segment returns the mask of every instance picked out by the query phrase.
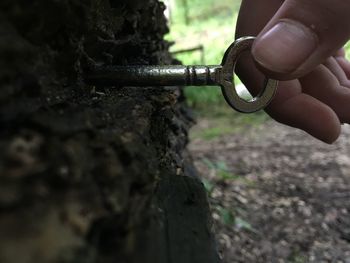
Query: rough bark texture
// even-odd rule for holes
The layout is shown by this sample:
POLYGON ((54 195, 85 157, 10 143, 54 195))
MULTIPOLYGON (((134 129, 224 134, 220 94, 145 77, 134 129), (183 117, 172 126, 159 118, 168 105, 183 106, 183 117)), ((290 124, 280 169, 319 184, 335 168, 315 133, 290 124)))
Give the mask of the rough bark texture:
POLYGON ((0 263, 37 262, 150 262, 201 263, 218 261, 211 235, 207 199, 201 183, 195 178, 193 169, 186 153, 187 133, 191 120, 181 101, 182 97, 178 89, 92 87, 85 85, 82 77, 85 69, 95 65, 124 64, 155 64, 172 62, 162 37, 167 30, 163 12, 164 5, 154 0, 83 0, 1 0, 0 5, 0 157, 0 263))

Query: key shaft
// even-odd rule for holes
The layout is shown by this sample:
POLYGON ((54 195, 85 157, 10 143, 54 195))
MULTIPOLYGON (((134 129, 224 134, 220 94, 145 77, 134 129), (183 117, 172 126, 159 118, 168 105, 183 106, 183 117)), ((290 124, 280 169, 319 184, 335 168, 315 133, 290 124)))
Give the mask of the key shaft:
POLYGON ((96 85, 109 85, 132 86, 194 86, 215 85, 219 85, 218 81, 221 73, 222 65, 216 65, 211 66, 201 65, 190 66, 178 65, 154 66, 137 66, 111 66, 95 69, 93 74, 88 74, 85 78, 88 83, 96 85))
POLYGON ((93 85, 118 86, 136 86, 140 87, 151 86, 194 86, 217 85, 221 87, 222 93, 228 104, 234 109, 240 112, 249 113, 260 110, 267 106, 273 98, 278 85, 278 81, 266 78, 263 88, 257 96, 249 100, 246 100, 240 97, 235 88, 234 81, 234 73, 236 64, 239 58, 242 53, 251 49, 255 38, 253 37, 242 37, 231 44, 225 53, 221 65, 208 66, 204 65, 198 66, 184 66, 180 65, 154 66, 108 66, 94 69, 86 73, 84 77, 87 83, 93 85))

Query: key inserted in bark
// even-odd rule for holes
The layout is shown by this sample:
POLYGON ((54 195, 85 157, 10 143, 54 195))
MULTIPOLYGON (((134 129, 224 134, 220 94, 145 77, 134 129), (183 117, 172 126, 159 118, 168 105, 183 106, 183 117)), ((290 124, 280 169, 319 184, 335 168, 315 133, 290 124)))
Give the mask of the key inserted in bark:
POLYGON ((85 77, 87 83, 95 85, 115 86, 113 85, 124 86, 197 86, 216 85, 221 86, 222 92, 228 104, 234 109, 240 112, 247 113, 251 113, 262 109, 267 106, 272 99, 278 86, 278 80, 266 79, 262 90, 257 96, 248 101, 240 97, 235 89, 234 80, 234 72, 236 63, 241 53, 245 51, 250 50, 255 37, 244 37, 235 41, 227 50, 222 61, 221 65, 207 66, 203 65, 193 66, 171 65, 163 66, 109 66, 96 69, 85 77))

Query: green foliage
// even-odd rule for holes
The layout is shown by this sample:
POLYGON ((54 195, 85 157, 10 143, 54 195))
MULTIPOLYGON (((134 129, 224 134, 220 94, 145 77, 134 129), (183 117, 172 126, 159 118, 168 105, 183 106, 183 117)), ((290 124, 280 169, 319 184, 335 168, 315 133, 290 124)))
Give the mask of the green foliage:
MULTIPOLYGON (((236 216, 233 210, 219 205, 214 207, 218 213, 223 224, 230 226, 233 226, 239 229, 247 230, 254 233, 257 233, 257 230, 254 229, 250 223, 238 216, 236 216)), ((215 172, 215 176, 220 180, 245 180, 245 178, 241 176, 231 173, 225 161, 213 161, 206 158, 201 159, 205 165, 206 164, 209 169, 215 172)), ((215 179, 212 183, 209 179, 202 178, 202 181, 210 197, 215 187, 215 179)), ((239 209, 236 210, 239 212, 239 209)), ((246 182, 249 183, 249 181, 246 182)))
MULTIPOLYGON (((204 54, 205 64, 211 64, 213 65, 220 64, 224 53, 230 44, 234 41, 235 27, 240 1, 238 0, 223 0, 219 1, 211 0, 187 0, 189 23, 190 24, 186 25, 184 0, 176 0, 175 5, 172 10, 172 15, 170 27, 170 32, 166 38, 176 43, 170 48, 173 51, 191 48, 201 45, 204 47, 204 54)), ((197 108, 205 105, 222 104, 224 103, 220 89, 217 87, 189 87, 184 90, 189 103, 192 107, 197 108)), ((201 54, 198 50, 194 52, 184 53, 176 55, 176 58, 186 64, 201 64, 201 54)))
POLYGON ((226 134, 229 134, 233 131, 229 128, 231 127, 225 127, 223 124, 223 127, 214 127, 206 129, 195 135, 194 137, 199 137, 205 140, 211 140, 215 138, 219 137, 226 134))
POLYGON ((198 108, 203 108, 203 107, 215 104, 226 104, 222 95, 221 90, 217 87, 188 87, 186 88, 185 89, 185 93, 188 103, 191 107, 198 108))
POLYGON ((291 263, 304 263, 308 262, 308 260, 306 256, 302 255, 303 254, 299 251, 296 251, 289 257, 288 262, 291 263))
POLYGON ((219 211, 220 215, 220 217, 222 221, 225 225, 234 225, 235 223, 235 218, 233 212, 225 208, 220 207, 219 211))
POLYGON ((243 219, 239 217, 236 217, 235 220, 235 226, 240 229, 243 229, 248 230, 252 232, 254 232, 255 231, 251 224, 243 219))
POLYGON ((238 113, 234 111, 223 102, 222 105, 202 105, 197 106, 197 112, 200 116, 204 116, 210 120, 210 126, 204 129, 195 129, 191 131, 190 138, 194 139, 198 138, 206 140, 211 140, 226 134, 232 134, 242 132, 249 126, 257 126, 265 122, 269 117, 265 112, 260 112, 249 114, 244 114, 238 113))
POLYGON ((221 180, 239 180, 243 179, 241 176, 233 174, 234 173, 230 172, 225 162, 223 161, 218 161, 214 162, 206 158, 203 158, 203 163, 207 165, 209 169, 214 171, 217 178, 221 180))
MULTIPOLYGON (((220 64, 224 53, 228 47, 234 40, 235 28, 240 2, 240 0, 187 0, 188 14, 190 21, 189 25, 185 25, 185 6, 183 0, 175 0, 176 4, 172 11, 172 21, 167 39, 176 43, 171 47, 171 51, 174 51, 203 45, 204 49, 205 64, 220 64)), ((226 134, 236 133, 241 131, 248 125, 254 125, 259 124, 268 119, 267 115, 263 113, 259 113, 247 115, 243 114, 238 114, 229 107, 223 97, 220 88, 216 87, 185 87, 185 93, 188 104, 192 107, 200 114, 214 119, 214 126, 191 134, 192 138, 201 138, 206 140, 210 140, 226 134)), ((188 65, 195 64, 201 64, 202 55, 199 50, 194 52, 177 54, 176 58, 188 65)), ((240 80, 236 77, 235 84, 241 84, 240 80)), ((228 175, 220 171, 221 176, 227 177, 228 175)))
POLYGON ((176 23, 181 24, 186 24, 186 16, 187 14, 189 24, 195 23, 199 20, 206 20, 211 17, 220 18, 230 17, 232 15, 232 11, 238 10, 241 0, 222 0, 218 1, 210 0, 174 0, 175 7, 172 11, 172 18, 176 23))
MULTIPOLYGON (((190 48, 200 45, 204 45, 204 55, 206 64, 217 64, 221 62, 224 52, 234 39, 234 33, 240 2, 240 0, 176 0, 172 10, 172 22, 170 26, 170 32, 167 36, 167 39, 176 43, 171 47, 171 51, 190 48), (186 26, 186 12, 190 23, 186 26)), ((211 87, 189 87, 184 90, 188 101, 191 106, 197 109, 205 106, 220 105, 225 103, 222 97, 220 89, 211 87)), ((199 51, 179 54, 175 57, 185 64, 201 64, 201 55, 199 51)), ((215 137, 220 133, 219 128, 208 132, 205 137, 210 138, 215 137)), ((347 56, 350 60, 350 41, 346 46, 347 56)), ((238 84, 241 82, 237 79, 234 81, 238 84)), ((227 129, 222 130, 225 133, 227 129)))
POLYGON ((214 188, 214 184, 213 184, 208 180, 204 178, 201 179, 201 180, 203 184, 205 189, 206 189, 206 191, 208 194, 210 196, 214 188))
POLYGON ((345 47, 347 57, 350 61, 350 40, 345 47))
POLYGON ((218 209, 221 221, 225 224, 225 225, 237 227, 235 228, 246 230, 254 233, 258 233, 259 232, 255 229, 253 227, 250 223, 238 216, 235 216, 234 212, 231 210, 223 207, 219 207, 218 209))

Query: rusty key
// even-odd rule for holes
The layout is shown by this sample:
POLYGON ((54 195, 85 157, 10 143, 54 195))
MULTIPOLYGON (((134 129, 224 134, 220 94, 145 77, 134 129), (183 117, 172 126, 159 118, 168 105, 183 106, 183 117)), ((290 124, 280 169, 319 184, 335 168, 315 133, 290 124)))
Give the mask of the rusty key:
POLYGON ((222 61, 221 65, 199 65, 191 66, 175 65, 153 66, 109 66, 101 68, 97 68, 85 77, 87 83, 95 85, 126 86, 136 86, 140 87, 151 86, 201 86, 214 85, 221 86, 223 96, 229 105, 234 109, 240 112, 247 113, 255 112, 262 109, 267 106, 274 96, 278 85, 278 80, 266 79, 262 90, 257 96, 247 101, 239 96, 235 88, 234 81, 234 72, 236 63, 241 53, 245 51, 250 50, 255 37, 242 37, 234 42, 226 51, 222 61))

